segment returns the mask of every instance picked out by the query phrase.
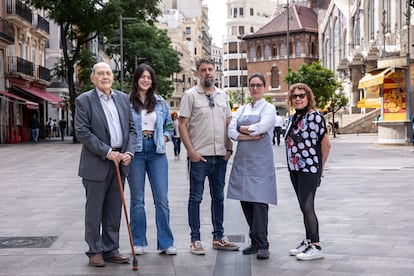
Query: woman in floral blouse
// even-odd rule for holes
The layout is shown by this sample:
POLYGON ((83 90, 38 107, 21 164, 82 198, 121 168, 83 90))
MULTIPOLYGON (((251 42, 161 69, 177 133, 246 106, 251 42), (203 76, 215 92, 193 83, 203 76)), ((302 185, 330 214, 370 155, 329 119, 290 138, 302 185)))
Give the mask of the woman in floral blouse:
POLYGON ((289 253, 293 256, 300 260, 308 260, 319 259, 324 257, 319 241, 319 226, 314 206, 314 202, 316 190, 320 183, 326 161, 328 157, 330 149, 330 143, 324 118, 320 112, 316 110, 316 104, 314 95, 312 91, 306 84, 299 83, 292 86, 288 95, 288 106, 295 109, 295 113, 289 118, 288 125, 286 129, 285 139, 288 167, 290 174, 290 178, 296 194, 303 216, 306 233, 306 237, 295 249, 291 249, 289 253))

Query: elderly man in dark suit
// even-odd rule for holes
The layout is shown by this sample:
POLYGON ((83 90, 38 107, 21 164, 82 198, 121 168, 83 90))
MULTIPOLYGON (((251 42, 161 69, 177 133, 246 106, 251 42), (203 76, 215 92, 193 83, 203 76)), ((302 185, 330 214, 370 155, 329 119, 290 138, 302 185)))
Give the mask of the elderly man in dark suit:
POLYGON ((85 239, 89 247, 86 254, 89 258, 89 265, 97 267, 105 266, 105 261, 119 263, 129 263, 130 259, 120 254, 118 250, 119 246, 119 233, 122 203, 119 190, 114 162, 120 163, 122 183, 128 173, 130 163, 134 153, 137 139, 136 129, 133 120, 128 96, 125 93, 111 89, 114 77, 109 65, 103 62, 94 65, 91 76, 91 80, 95 86, 95 88, 78 96, 75 102, 76 109, 75 118, 75 129, 77 137, 83 145, 80 158, 79 175, 82 179, 86 192, 85 219, 85 239))

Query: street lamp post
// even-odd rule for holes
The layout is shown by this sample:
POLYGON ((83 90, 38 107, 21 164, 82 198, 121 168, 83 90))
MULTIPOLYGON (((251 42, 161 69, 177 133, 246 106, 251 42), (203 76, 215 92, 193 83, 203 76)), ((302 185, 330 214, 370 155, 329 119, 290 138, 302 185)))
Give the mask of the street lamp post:
POLYGON ((130 17, 123 17, 121 14, 119 17, 119 23, 120 29, 119 33, 120 37, 120 75, 120 90, 123 91, 124 69, 124 57, 123 34, 123 20, 136 20, 136 18, 130 17))
MULTIPOLYGON (((289 0, 287 0, 287 32, 286 36, 287 44, 287 74, 289 73, 290 65, 290 41, 289 43, 290 37, 290 17, 289 4, 289 0)), ((289 82, 287 83, 288 87, 288 93, 290 89, 290 84, 289 82)))

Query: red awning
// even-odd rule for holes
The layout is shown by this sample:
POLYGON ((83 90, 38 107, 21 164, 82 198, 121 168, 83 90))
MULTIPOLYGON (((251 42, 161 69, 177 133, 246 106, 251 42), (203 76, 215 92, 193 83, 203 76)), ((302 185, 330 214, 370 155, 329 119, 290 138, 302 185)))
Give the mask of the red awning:
POLYGON ((27 88, 22 86, 18 86, 20 89, 35 96, 47 101, 53 104, 58 104, 63 101, 59 97, 45 91, 46 90, 41 89, 31 88, 27 88))
POLYGON ((12 99, 16 100, 25 104, 29 109, 33 109, 37 110, 38 108, 38 103, 33 102, 18 96, 7 92, 5 91, 0 91, 0 94, 12 99))

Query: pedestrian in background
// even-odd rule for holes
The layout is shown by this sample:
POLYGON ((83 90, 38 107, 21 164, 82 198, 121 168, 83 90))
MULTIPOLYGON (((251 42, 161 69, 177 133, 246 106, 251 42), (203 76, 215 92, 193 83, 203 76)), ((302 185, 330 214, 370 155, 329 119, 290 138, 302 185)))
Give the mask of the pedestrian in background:
POLYGON ((315 96, 312 91, 306 84, 299 83, 292 86, 288 95, 288 108, 295 108, 295 113, 289 118, 288 125, 286 129, 285 140, 288 168, 293 186, 303 215, 306 237, 295 249, 291 249, 289 253, 300 260, 308 260, 319 259, 324 257, 320 243, 319 234, 319 225, 314 205, 315 196, 317 188, 320 184, 321 179, 330 150, 330 143, 325 121, 323 116, 316 108, 315 96))
POLYGON ((59 127, 61 139, 61 141, 64 141, 65 133, 67 125, 67 124, 66 120, 62 119, 59 122, 59 127))
POLYGON ((30 125, 32 137, 32 139, 34 143, 38 143, 39 133, 40 123, 38 119, 36 114, 33 114, 33 116, 30 121, 30 125))
POLYGON ((89 265, 96 267, 105 266, 105 261, 117 263, 129 263, 130 259, 119 253, 119 234, 122 204, 117 175, 114 163, 120 163, 122 185, 129 170, 129 166, 137 143, 137 135, 127 94, 111 89, 114 77, 110 66, 102 61, 93 66, 91 80, 95 88, 78 96, 75 101, 76 110, 75 115, 75 129, 76 135, 82 145, 79 168, 79 173, 86 191, 85 220, 85 239, 89 247, 86 254, 89 258, 89 265))
POLYGON ((173 121, 174 129, 172 140, 174 148, 174 152, 175 160, 180 160, 181 141, 179 129, 179 117, 177 112, 172 112, 171 117, 173 121))
POLYGON ((276 137, 277 145, 279 147, 281 138, 280 137, 282 132, 282 128, 284 123, 283 117, 279 115, 279 112, 276 112, 276 119, 274 127, 272 143, 275 145, 275 139, 276 137))
POLYGON ((52 118, 49 118, 46 124, 46 137, 48 137, 50 139, 52 137, 53 129, 53 123, 52 118))
POLYGON ((269 259, 268 226, 268 214, 269 204, 277 205, 276 176, 274 166, 274 161, 271 138, 273 136, 273 132, 276 119, 276 111, 274 106, 263 99, 265 88, 265 77, 259 73, 254 73, 249 78, 249 89, 252 102, 239 108, 233 117, 229 127, 229 137, 234 140, 238 141, 236 153, 234 159, 229 181, 227 197, 233 199, 240 200, 242 209, 249 227, 250 246, 242 250, 243 254, 250 254, 257 253, 257 259, 269 259))
POLYGON ((227 95, 221 90, 214 86, 216 73, 213 60, 208 57, 197 60, 196 67, 199 84, 186 91, 181 100, 179 130, 182 141, 187 150, 190 188, 188 206, 188 220, 191 231, 191 238, 190 253, 204 256, 205 252, 201 242, 200 227, 200 205, 203 195, 205 178, 207 177, 209 182, 211 201, 211 215, 213 227, 213 240, 212 245, 214 249, 223 250, 238 250, 238 245, 230 242, 224 235, 223 221, 224 209, 224 188, 227 162, 232 152, 232 141, 227 137, 228 125, 232 117, 227 95))
POLYGON ((138 255, 144 254, 144 249, 148 244, 146 236, 147 227, 145 207, 145 179, 147 174, 152 192, 155 208, 155 215, 157 231, 157 249, 168 255, 174 255, 178 253, 174 245, 174 240, 170 224, 170 213, 168 199, 168 162, 166 154, 166 142, 170 141, 173 131, 173 125, 167 103, 161 96, 157 95, 158 83, 154 70, 148 64, 141 64, 136 69, 133 76, 132 85, 132 90, 130 94, 130 100, 133 111, 133 118, 137 128, 138 140, 135 149, 135 154, 131 164, 131 169, 128 177, 128 181, 131 193, 130 204, 131 228, 135 252, 138 255))

